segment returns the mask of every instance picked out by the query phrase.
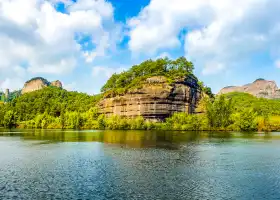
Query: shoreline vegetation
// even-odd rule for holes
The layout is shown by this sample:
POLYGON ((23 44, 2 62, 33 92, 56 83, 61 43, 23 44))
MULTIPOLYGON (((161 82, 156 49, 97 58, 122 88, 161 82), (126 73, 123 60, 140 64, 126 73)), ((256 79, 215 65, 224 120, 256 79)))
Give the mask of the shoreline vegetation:
POLYGON ((255 97, 246 93, 229 93, 224 95, 214 96, 209 88, 205 86, 200 80, 198 83, 203 96, 197 106, 195 114, 179 113, 175 113, 164 121, 160 122, 149 121, 140 116, 135 118, 130 118, 118 116, 105 117, 104 113, 100 115, 97 104, 103 97, 111 97, 125 94, 128 90, 138 88, 147 78, 154 76, 165 76, 171 84, 175 79, 181 79, 190 75, 197 79, 193 74, 193 64, 182 57, 172 61, 166 58, 153 61, 149 60, 133 67, 128 71, 113 75, 102 88, 102 93, 94 96, 77 92, 70 92, 60 88, 50 87, 21 95, 4 104, 0 104, 0 127, 13 128, 11 127, 23 128, 46 129, 94 129, 125 130, 165 130, 188 131, 280 131, 280 100, 273 100, 255 97))
POLYGON ((1 115, 1 126, 8 128, 16 127, 19 128, 44 129, 73 129, 126 130, 163 130, 186 131, 266 131, 280 131, 280 115, 275 115, 280 111, 272 110, 274 106, 269 106, 270 102, 280 107, 280 102, 274 100, 260 99, 244 93, 230 93, 231 99, 228 98, 228 95, 222 95, 214 100, 208 99, 203 99, 197 109, 201 113, 197 114, 175 113, 163 122, 146 121, 143 117, 130 118, 118 116, 105 117, 105 115, 99 113, 97 107, 91 107, 87 112, 67 111, 58 116, 54 116, 50 113, 36 114, 34 119, 23 121, 19 121, 18 117, 21 117, 15 112, 10 110, 1 115), (246 103, 253 103, 250 106, 246 103), (239 104, 243 105, 241 108, 239 104))

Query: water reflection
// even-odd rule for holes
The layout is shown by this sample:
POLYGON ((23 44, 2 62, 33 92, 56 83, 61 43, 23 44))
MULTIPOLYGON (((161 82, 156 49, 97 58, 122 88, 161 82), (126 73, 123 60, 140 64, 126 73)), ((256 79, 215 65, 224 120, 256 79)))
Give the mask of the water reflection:
POLYGON ((0 129, 0 152, 5 152, 0 155, 0 199, 94 199, 98 200, 111 199, 172 199, 176 200, 185 199, 279 199, 280 193, 278 189, 280 185, 280 153, 280 133, 208 133, 160 131, 97 131, 25 130, 8 130, 0 129))
POLYGON ((280 139, 280 134, 276 133, 249 133, 227 132, 191 132, 169 131, 140 131, 134 130, 129 131, 105 130, 106 131, 90 130, 77 131, 71 130, 10 130, 0 129, 0 136, 12 136, 19 137, 24 140, 30 140, 43 141, 36 144, 41 144, 65 142, 100 142, 110 144, 116 144, 122 147, 143 148, 158 148, 177 149, 181 144, 188 143, 198 143, 202 141, 222 143, 227 142, 232 142, 239 138, 245 140, 243 139, 262 141, 280 139))

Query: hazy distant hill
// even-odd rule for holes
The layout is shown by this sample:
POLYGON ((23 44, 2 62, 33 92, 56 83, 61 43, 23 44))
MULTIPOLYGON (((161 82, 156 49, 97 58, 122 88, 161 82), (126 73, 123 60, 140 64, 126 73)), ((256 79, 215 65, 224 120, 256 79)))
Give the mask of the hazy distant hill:
POLYGON ((23 88, 21 92, 22 94, 38 90, 43 89, 43 88, 48 86, 52 86, 60 88, 62 88, 62 84, 61 82, 57 80, 57 81, 50 82, 47 80, 41 77, 35 77, 37 78, 33 78, 25 83, 23 88))
POLYGON ((280 99, 280 91, 275 81, 270 81, 263 79, 258 79, 251 83, 247 84, 243 86, 228 86, 220 90, 221 91, 217 94, 224 94, 232 92, 243 92, 251 94, 257 97, 261 97, 271 99, 280 99))

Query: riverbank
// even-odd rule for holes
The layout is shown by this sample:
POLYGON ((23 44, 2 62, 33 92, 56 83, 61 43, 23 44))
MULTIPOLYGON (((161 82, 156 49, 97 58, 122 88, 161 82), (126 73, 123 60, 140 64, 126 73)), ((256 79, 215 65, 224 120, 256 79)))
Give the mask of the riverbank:
MULTIPOLYGON (((280 130, 280 101, 274 100, 259 99, 247 94, 239 93, 218 96, 214 100, 204 96, 195 110, 195 114, 191 114, 184 112, 176 112, 162 122, 156 122, 148 120, 141 116, 130 118, 123 116, 116 115, 106 116, 100 112, 98 108, 89 104, 80 105, 78 100, 80 96, 76 94, 76 105, 70 102, 66 111, 65 105, 57 108, 55 103, 42 102, 47 105, 50 104, 54 107, 45 107, 39 99, 38 104, 30 105, 27 103, 34 99, 34 94, 37 99, 44 95, 44 98, 48 99, 46 96, 61 92, 66 95, 65 91, 60 91, 54 88, 48 88, 32 93, 27 94, 21 97, 28 100, 16 99, 15 102, 6 104, 0 108, 0 125, 9 128, 15 127, 22 128, 51 129, 92 129, 129 130, 173 130, 196 131, 272 131, 276 131, 280 130), (30 109, 22 109, 28 105, 30 109), (38 109, 33 109, 35 105, 38 109)), ((85 95, 83 98, 87 98, 85 95)))
POLYGON ((222 132, 226 131, 230 132, 235 131, 252 132, 256 131, 261 132, 275 132, 280 131, 280 116, 271 116, 266 119, 263 117, 256 117, 253 122, 249 120, 241 123, 249 124, 249 128, 241 130, 241 126, 239 121, 235 121, 235 122, 226 127, 210 127, 206 115, 189 115, 185 113, 178 113, 169 118, 164 122, 159 122, 149 121, 140 116, 132 119, 118 116, 106 117, 102 116, 95 120, 90 121, 82 116, 80 120, 76 121, 76 124, 72 120, 72 123, 66 122, 62 125, 59 118, 53 121, 55 122, 49 123, 44 117, 37 119, 39 121, 32 121, 22 122, 16 127, 19 129, 56 129, 63 130, 61 129, 72 130, 152 130, 175 131, 215 131, 222 132))

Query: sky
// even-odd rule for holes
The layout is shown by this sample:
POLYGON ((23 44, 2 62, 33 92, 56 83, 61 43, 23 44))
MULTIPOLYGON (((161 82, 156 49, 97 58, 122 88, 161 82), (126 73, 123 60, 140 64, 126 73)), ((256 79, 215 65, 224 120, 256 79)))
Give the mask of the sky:
POLYGON ((231 85, 242 85, 252 82, 258 78, 264 78, 268 80, 275 80, 279 85, 280 67, 280 0, 274 0, 143 0, 0 0, 0 90, 7 88, 12 90, 21 89, 26 81, 34 77, 44 77, 50 81, 61 80, 65 89, 93 94, 99 93, 102 86, 113 73, 118 73, 146 60, 159 58, 167 56, 172 59, 184 56, 195 64, 195 75, 216 93, 223 87, 231 85))

